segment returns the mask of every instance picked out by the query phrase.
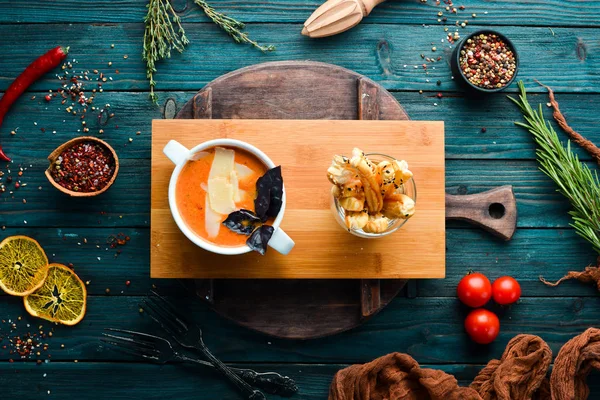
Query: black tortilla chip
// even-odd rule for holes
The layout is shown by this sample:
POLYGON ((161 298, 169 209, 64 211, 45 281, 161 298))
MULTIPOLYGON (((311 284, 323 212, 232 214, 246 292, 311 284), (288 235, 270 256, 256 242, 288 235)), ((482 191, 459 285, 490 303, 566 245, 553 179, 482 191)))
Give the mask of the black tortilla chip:
POLYGON ((241 209, 241 210, 230 213, 226 219, 222 224, 234 232, 245 235, 251 235, 254 230, 261 224, 261 219, 253 212, 245 209, 241 209))
POLYGON ((263 255, 266 253, 269 240, 270 240, 274 232, 274 228, 269 225, 263 225, 255 230, 249 238, 247 239, 246 244, 253 250, 263 255))
POLYGON ((278 166, 267 171, 263 176, 258 179, 256 184, 257 194, 255 201, 255 212, 262 221, 266 221, 270 217, 276 217, 279 213, 282 207, 283 187, 283 181, 281 173, 281 166, 278 166))

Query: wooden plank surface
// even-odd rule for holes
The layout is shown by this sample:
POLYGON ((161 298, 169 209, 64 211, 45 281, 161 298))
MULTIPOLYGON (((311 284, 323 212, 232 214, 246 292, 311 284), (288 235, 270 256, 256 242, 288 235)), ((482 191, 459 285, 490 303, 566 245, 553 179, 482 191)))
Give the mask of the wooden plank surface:
MULTIPOLYGON (((157 65, 159 71, 155 76, 157 90, 197 90, 216 77, 239 68, 267 61, 300 60, 322 61, 344 67, 364 75, 391 90, 458 90, 458 85, 452 80, 448 62, 450 50, 447 42, 441 42, 446 36, 442 26, 403 25, 402 29, 390 29, 387 25, 375 24, 360 25, 350 31, 326 40, 312 40, 298 34, 301 28, 300 24, 254 24, 251 33, 256 41, 275 44, 279 50, 264 54, 248 46, 239 46, 212 24, 188 24, 186 32, 191 44, 183 54, 176 54, 157 65), (421 55, 428 57, 442 57, 441 61, 430 65, 425 72, 421 55), (432 44, 436 45, 437 52, 431 52, 432 44)), ((75 24, 71 25, 47 24, 42 30, 31 24, 0 25, 0 35, 3 39, 5 52, 12 56, 0 58, 0 90, 4 90, 31 60, 31 54, 41 54, 60 43, 68 41, 71 48, 71 56, 77 60, 77 69, 104 71, 112 80, 103 85, 104 91, 119 90, 148 91, 148 86, 140 45, 144 27, 142 23, 75 24)), ((532 81, 538 79, 560 91, 595 93, 600 92, 600 67, 593 56, 600 48, 598 28, 552 28, 554 36, 547 27, 507 27, 500 29, 515 45, 520 54, 535 54, 535 57, 521 57, 519 76, 532 91, 545 91, 532 81), (568 73, 557 73, 556 60, 560 60, 560 70, 568 73)), ((58 86, 55 75, 47 74, 32 86, 32 90, 56 90, 58 86)), ((470 25, 459 32, 463 35, 476 31, 478 27, 470 25)), ((516 91, 516 83, 508 89, 512 92, 516 91)))
MULTIPOLYGON (((460 10, 455 18, 448 12, 450 25, 454 24, 455 19, 466 20, 473 24, 484 25, 513 25, 516 18, 520 25, 533 25, 590 26, 600 19, 600 5, 593 1, 585 2, 573 0, 537 2, 505 1, 491 3, 485 0, 471 0, 460 4, 467 6, 464 11, 460 10), (478 18, 472 18, 472 13, 476 13, 478 18)), ((141 21, 147 11, 138 0, 118 0, 118 12, 98 12, 98 10, 113 10, 116 2, 109 0, 99 0, 91 3, 74 0, 61 0, 37 2, 22 0, 0 0, 0 23, 30 23, 131 22, 136 23, 141 21)), ((249 23, 266 22, 286 22, 303 23, 322 2, 318 0, 306 0, 301 2, 290 0, 278 0, 233 2, 229 0, 214 0, 210 3, 217 9, 249 23)), ((436 5, 434 0, 423 4, 417 0, 405 0, 401 1, 389 1, 378 6, 361 24, 438 24, 437 11, 444 10, 445 4, 436 5)), ((191 0, 173 0, 172 5, 185 23, 196 22, 206 22, 207 19, 191 0)))
MULTIPOLYGON (((0 216, 0 226, 28 228, 35 227, 149 227, 150 218, 150 199, 148 194, 150 187, 150 160, 120 160, 124 167, 112 188, 105 194, 89 202, 67 198, 51 187, 43 174, 47 166, 47 160, 29 159, 20 165, 30 166, 21 179, 28 185, 0 198, 0 203, 5 211, 0 216)), ((567 214, 569 207, 568 202, 556 191, 553 183, 539 171, 537 164, 533 161, 519 160, 506 160, 502 162, 491 160, 447 160, 446 165, 446 191, 451 194, 473 194, 504 185, 514 185, 519 214, 518 226, 524 228, 564 228, 569 226, 570 218, 567 214)), ((448 226, 464 226, 450 221, 448 226)))
MULTIPOLYGON (((568 270, 593 263, 595 256, 593 252, 571 229, 518 229, 513 240, 507 243, 490 237, 488 233, 473 229, 451 229, 446 231, 446 278, 419 282, 415 295, 421 297, 453 297, 460 278, 470 270, 481 270, 493 277, 505 274, 518 277, 525 295, 534 297, 597 296, 596 289, 591 285, 582 285, 575 282, 567 282, 556 288, 547 287, 539 282, 540 274, 552 280, 558 279, 568 270), (470 243, 468 250, 463 248, 464 243, 470 243), (555 246, 559 241, 562 246, 555 246)), ((3 235, 23 234, 36 238, 44 247, 51 262, 72 263, 85 281, 89 281, 88 292, 93 295, 104 295, 107 288, 111 289, 110 296, 145 295, 153 283, 159 285, 161 292, 176 294, 182 289, 179 281, 152 280, 149 276, 149 256, 150 230, 146 228, 65 228, 7 228, 3 235), (115 258, 116 249, 107 249, 106 243, 109 236, 122 233, 132 239, 120 249, 121 253, 115 258), (131 282, 130 286, 124 287, 127 280, 131 282)))
POLYGON ((445 245, 443 124, 437 122, 389 121, 225 120, 156 120, 153 124, 152 162, 151 239, 151 276, 155 278, 370 278, 442 278, 445 274, 445 245), (265 258, 253 253, 235 257, 218 256, 199 248, 185 238, 173 221, 166 194, 174 165, 161 152, 168 141, 175 139, 188 148, 219 136, 247 141, 261 149, 282 167, 288 201, 282 227, 297 243, 290 255, 284 256, 272 251, 265 258), (365 151, 385 151, 407 161, 417 183, 417 212, 400 231, 383 238, 366 241, 349 234, 334 221, 330 208, 330 184, 326 178, 326 170, 334 154, 348 154, 355 145, 365 151), (398 248, 402 249, 403 257, 398 256, 398 248), (352 260, 341 265, 343 259, 352 260))
MULTIPOLYGON (((521 118, 518 110, 506 97, 504 93, 493 94, 478 100, 476 106, 470 97, 461 92, 443 93, 443 98, 438 98, 435 91, 421 94, 414 92, 397 92, 393 93, 413 120, 445 120, 445 152, 447 160, 462 159, 535 159, 535 148, 529 133, 513 124, 521 118)), ((197 91, 167 91, 160 94, 160 107, 153 106, 145 92, 107 92, 96 95, 101 104, 109 103, 115 115, 106 125, 99 125, 96 119, 88 121, 91 132, 104 131, 103 137, 118 151, 120 160, 131 158, 150 158, 151 119, 169 118, 169 113, 165 114, 165 103, 172 109, 170 119, 197 91), (128 111, 135 108, 134 114, 128 111), (131 137, 134 142, 127 141, 131 137)), ((57 110, 61 106, 53 102, 56 108, 50 106, 43 100, 44 92, 34 92, 19 99, 13 109, 6 117, 0 130, 3 146, 18 164, 45 158, 55 148, 67 139, 75 136, 80 128, 80 121, 75 117, 70 118, 57 110), (19 132, 13 136, 7 133, 17 128, 19 132), (43 134, 41 128, 47 130, 43 134)), ((569 123, 590 140, 600 143, 600 130, 596 128, 595 113, 600 106, 600 96, 582 94, 560 93, 556 96, 569 123)), ((547 118, 551 118, 551 111, 545 106, 548 100, 547 94, 533 94, 529 96, 532 105, 543 104, 547 118)), ((577 148, 575 149, 582 160, 590 160, 589 154, 577 148)))
MULTIPOLYGON (((94 395, 100 399, 123 400, 161 400, 167 397, 185 400, 214 400, 217 392, 220 400, 239 400, 239 394, 223 381, 216 379, 214 375, 194 366, 172 365, 159 366, 155 365, 108 363, 70 363, 56 362, 42 368, 26 363, 18 363, 10 365, 0 365, 0 384, 10 389, 15 398, 26 398, 31 395, 41 399, 54 397, 62 398, 71 396, 74 382, 87 382, 94 390, 94 395), (42 370, 48 375, 32 388, 14 384, 14 380, 20 380, 28 376, 39 378, 42 370), (161 379, 146 379, 150 376, 160 376, 161 379)), ((302 389, 292 398, 297 400, 316 399, 326 399, 331 380, 336 371, 348 365, 341 364, 240 364, 235 366, 242 368, 251 368, 262 371, 276 370, 295 378, 302 389)), ((426 364, 422 367, 439 369, 454 375, 462 386, 467 386, 485 365, 430 365, 426 364)), ((600 374, 593 372, 588 379, 592 393, 600 392, 600 374)), ((284 399, 277 396, 269 396, 269 399, 284 399)))
MULTIPOLYGON (((598 310, 600 297, 527 297, 508 309, 492 308, 500 317, 501 331, 497 341, 487 346, 477 346, 464 333, 464 321, 469 309, 460 305, 457 299, 449 297, 413 298, 397 297, 377 316, 357 329, 326 338, 302 341, 273 338, 245 329, 217 315, 198 299, 192 299, 181 289, 179 294, 168 298, 202 327, 205 343, 225 362, 346 363, 363 363, 393 351, 406 352, 422 363, 446 364, 457 363, 485 363, 492 358, 499 358, 509 340, 520 333, 536 334, 542 337, 556 354, 564 343, 591 326, 598 326, 598 310)), ((55 326, 28 316, 17 298, 2 298, 4 314, 13 317, 18 326, 14 334, 23 333, 39 327, 47 333, 51 328, 54 336, 46 338, 52 362, 72 360, 87 361, 136 361, 134 357, 100 347, 99 338, 104 328, 109 327, 141 331, 164 336, 164 332, 147 314, 139 312, 139 304, 143 297, 102 295, 88 297, 88 310, 85 319, 75 327, 55 326), (26 323, 34 324, 27 328, 26 323)), ((16 356, 0 348, 0 360, 6 361, 16 356)), ((1 327, 5 330, 11 324, 3 323, 1 327)), ((253 307, 250 303, 239 307, 253 307)), ((307 299, 307 308, 312 303, 307 299)))

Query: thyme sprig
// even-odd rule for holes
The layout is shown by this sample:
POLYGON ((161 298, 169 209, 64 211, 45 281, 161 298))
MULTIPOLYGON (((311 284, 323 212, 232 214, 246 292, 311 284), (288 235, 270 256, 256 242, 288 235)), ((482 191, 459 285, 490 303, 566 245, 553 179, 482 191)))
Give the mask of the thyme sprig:
MULTIPOLYGON (((157 104, 158 96, 153 92, 156 85, 153 75, 157 72, 156 63, 162 59, 170 58, 172 49, 182 53, 189 42, 182 27, 180 18, 175 12, 171 5, 169 0, 150 0, 147 6, 148 12, 144 19, 145 26, 143 52, 143 58, 146 62, 146 75, 149 80, 150 88, 150 99, 157 104)), ((204 0, 193 0, 213 22, 233 38, 236 43, 247 43, 264 52, 275 51, 275 46, 270 45, 264 46, 253 40, 243 31, 245 24, 217 11, 204 0)))
POLYGON ((595 251, 600 253, 600 182, 597 172, 593 173, 587 165, 580 162, 578 157, 571 149, 571 143, 568 139, 566 148, 561 142, 549 121, 544 120, 541 103, 537 111, 532 108, 527 100, 525 87, 522 80, 519 84, 520 94, 518 100, 508 96, 521 110, 526 122, 515 122, 516 125, 526 128, 532 135, 538 146, 536 152, 541 171, 551 178, 558 186, 558 191, 569 200, 573 208, 569 213, 572 218, 572 225, 580 236, 592 244, 595 251))
POLYGON ((147 14, 144 19, 145 26, 143 52, 143 58, 146 62, 146 74, 150 84, 150 99, 156 104, 158 98, 154 91, 156 83, 154 79, 154 74, 156 71, 156 62, 170 57, 172 48, 181 53, 189 42, 181 25, 180 18, 175 12, 168 0, 150 0, 147 6, 148 10, 147 14))
POLYGON ((264 46, 249 38, 248 34, 242 31, 245 27, 245 24, 217 11, 209 4, 204 0, 196 0, 194 1, 213 22, 231 36, 236 43, 247 43, 264 52, 272 51, 276 49, 273 45, 264 46))

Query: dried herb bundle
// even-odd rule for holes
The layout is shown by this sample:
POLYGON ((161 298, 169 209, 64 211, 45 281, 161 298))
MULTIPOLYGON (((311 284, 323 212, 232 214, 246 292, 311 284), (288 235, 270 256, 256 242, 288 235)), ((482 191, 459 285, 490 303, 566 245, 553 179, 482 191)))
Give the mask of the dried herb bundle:
MULTIPOLYGON (((180 20, 168 0, 149 0, 148 11, 144 19, 145 27, 143 53, 143 58, 146 62, 146 73, 150 83, 150 99, 157 104, 157 96, 154 92, 155 84, 154 75, 156 71, 156 62, 165 58, 169 58, 173 49, 181 53, 189 42, 181 25, 180 20)), ((236 43, 247 43, 264 52, 276 50, 273 45, 263 46, 249 38, 248 34, 243 31, 245 24, 217 11, 204 0, 193 0, 213 22, 231 36, 236 43)))
MULTIPOLYGON (((519 82, 520 95, 518 99, 510 98, 521 110, 525 119, 526 123, 516 122, 515 124, 526 128, 532 135, 538 146, 536 153, 541 170, 553 180, 558 186, 558 191, 569 200, 573 208, 570 214, 573 220, 571 224, 579 235, 592 244, 594 250, 600 254, 600 181, 597 172, 592 172, 588 166, 580 162, 578 157, 571 149, 571 142, 567 141, 566 147, 562 144, 552 126, 544 118, 541 104, 537 111, 532 108, 527 100, 525 88, 523 82, 519 82)), ((567 275, 566 279, 575 278, 582 281, 592 281, 597 283, 600 290, 600 275, 597 271, 598 267, 590 266, 583 273, 572 272, 567 275)), ((597 147, 592 144, 593 148, 585 147, 592 155, 597 147)), ((564 117, 558 110, 558 118, 562 120, 567 127, 564 117)), ((555 119, 558 108, 557 103, 554 108, 555 112, 555 119)))
POLYGON ((150 98, 153 102, 157 103, 157 96, 154 92, 155 85, 154 74, 157 70, 155 64, 162 59, 170 57, 172 48, 181 53, 189 42, 180 23, 180 19, 175 12, 170 4, 169 0, 150 0, 147 6, 148 12, 144 19, 145 27, 143 51, 143 58, 146 62, 146 73, 147 77, 150 81, 150 98))

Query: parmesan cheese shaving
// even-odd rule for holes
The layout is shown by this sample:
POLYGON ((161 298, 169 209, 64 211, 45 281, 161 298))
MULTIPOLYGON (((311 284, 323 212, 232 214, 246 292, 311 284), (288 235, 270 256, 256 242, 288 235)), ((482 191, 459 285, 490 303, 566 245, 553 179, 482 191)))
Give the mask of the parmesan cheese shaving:
POLYGON ((225 178, 218 177, 218 178, 209 179, 208 184, 208 196, 210 200, 210 208, 217 213, 227 215, 236 210, 234 199, 234 194, 233 185, 225 178))
POLYGON ((209 198, 210 197, 206 196, 205 205, 205 229, 209 238, 214 238, 218 236, 222 220, 222 216, 214 212, 210 206, 209 202, 209 198))
POLYGON ((215 150, 214 157, 209 174, 209 180, 216 178, 224 178, 229 179, 230 175, 234 168, 234 163, 235 151, 230 149, 220 148, 222 147, 216 147, 215 150))
POLYGON ((209 155, 209 153, 207 152, 202 151, 195 153, 188 159, 191 161, 197 161, 209 155))
POLYGON ((237 203, 241 201, 240 192, 238 178, 236 172, 237 171, 231 171, 230 178, 230 182, 232 186, 233 190, 233 199, 235 203, 237 203))
POLYGON ((235 171, 239 179, 242 180, 252 175, 254 171, 245 165, 237 163, 234 164, 235 171))

